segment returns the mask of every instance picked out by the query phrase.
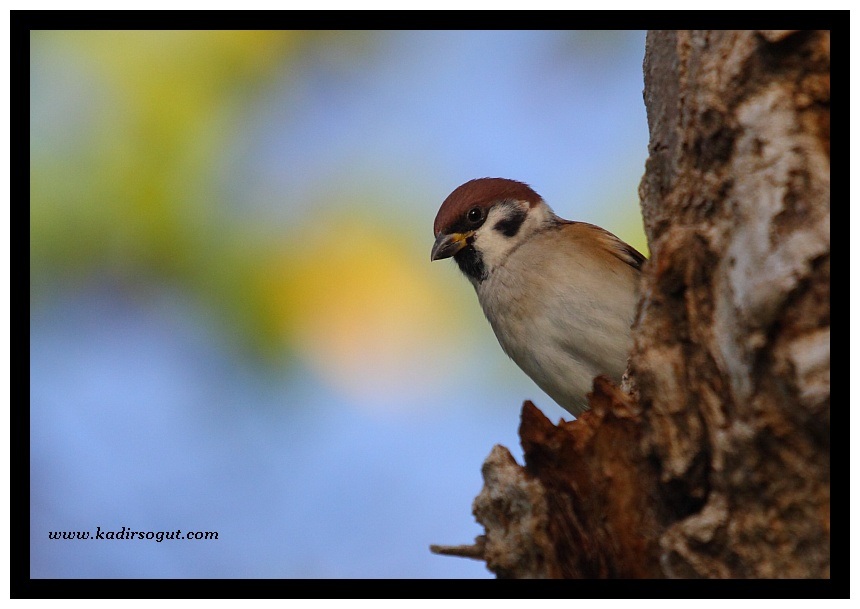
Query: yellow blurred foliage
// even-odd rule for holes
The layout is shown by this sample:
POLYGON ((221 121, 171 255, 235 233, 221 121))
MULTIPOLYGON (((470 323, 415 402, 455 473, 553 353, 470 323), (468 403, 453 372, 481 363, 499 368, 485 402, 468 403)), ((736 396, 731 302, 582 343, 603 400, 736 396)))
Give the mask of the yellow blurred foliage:
MULTIPOLYGON (((456 270, 452 268, 441 283, 431 275, 429 258, 422 248, 421 253, 394 227, 387 227, 342 209, 338 214, 315 215, 312 221, 287 233, 278 258, 269 260, 269 267, 256 267, 254 280, 270 309, 260 315, 275 323, 287 342, 295 344, 298 353, 337 389, 354 397, 380 399, 398 383, 415 390, 431 380, 424 372, 444 363, 449 346, 440 341, 440 327, 449 330, 464 323, 450 318, 462 299, 445 297, 451 292, 449 281, 457 281, 456 270)), ((461 293, 466 294, 470 287, 463 281, 461 293)))
POLYGON ((259 270, 278 266, 278 242, 260 238, 251 218, 246 222, 220 215, 217 171, 224 152, 240 130, 247 107, 261 91, 290 70, 291 64, 314 40, 349 38, 349 33, 259 31, 76 31, 31 33, 31 89, 30 224, 31 294, 36 300, 58 280, 84 281, 93 273, 108 273, 135 289, 149 281, 174 282, 198 295, 203 303, 221 311, 225 325, 240 338, 268 352, 282 348, 284 318, 297 319, 287 302, 267 302, 285 290, 254 279, 259 270))

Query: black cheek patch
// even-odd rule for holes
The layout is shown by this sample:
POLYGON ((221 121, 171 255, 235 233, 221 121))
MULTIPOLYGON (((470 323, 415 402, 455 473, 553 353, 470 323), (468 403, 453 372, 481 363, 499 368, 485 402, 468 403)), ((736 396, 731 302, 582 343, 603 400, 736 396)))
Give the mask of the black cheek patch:
POLYGON ((511 214, 505 218, 498 221, 492 228, 508 237, 512 237, 516 235, 524 222, 525 221, 527 212, 524 210, 518 208, 511 211, 511 214))

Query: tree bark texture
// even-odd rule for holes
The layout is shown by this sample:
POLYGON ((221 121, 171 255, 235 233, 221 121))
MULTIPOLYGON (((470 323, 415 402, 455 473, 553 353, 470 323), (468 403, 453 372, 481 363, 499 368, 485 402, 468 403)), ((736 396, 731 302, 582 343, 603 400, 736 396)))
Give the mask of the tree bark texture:
POLYGON ((646 277, 631 363, 644 413, 646 448, 658 461, 662 501, 674 519, 660 535, 660 560, 667 577, 829 577, 830 554, 830 32, 728 32, 653 32, 648 35, 645 60, 646 100, 650 132, 649 157, 640 193, 652 258, 646 277))
MULTIPOLYGON (((579 420, 552 425, 530 402, 524 406, 520 432, 526 466, 517 465, 506 448, 496 447, 483 467, 485 486, 473 509, 487 533, 471 551, 502 577, 589 577, 826 578, 830 576, 830 42, 828 31, 658 31, 647 34, 645 61, 645 97, 650 133, 649 156, 639 191, 651 254, 643 278, 627 392, 598 377, 588 411, 579 420)), ((445 553, 468 555, 466 549, 436 548, 445 553)))

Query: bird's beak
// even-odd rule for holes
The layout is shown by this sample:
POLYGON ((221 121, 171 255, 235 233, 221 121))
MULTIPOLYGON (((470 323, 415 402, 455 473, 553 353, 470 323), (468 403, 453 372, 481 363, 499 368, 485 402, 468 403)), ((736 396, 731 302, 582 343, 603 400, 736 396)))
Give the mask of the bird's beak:
POLYGON ((462 249, 468 245, 468 239, 474 234, 474 230, 464 233, 439 234, 435 241, 431 251, 431 261, 448 258, 453 256, 462 249))

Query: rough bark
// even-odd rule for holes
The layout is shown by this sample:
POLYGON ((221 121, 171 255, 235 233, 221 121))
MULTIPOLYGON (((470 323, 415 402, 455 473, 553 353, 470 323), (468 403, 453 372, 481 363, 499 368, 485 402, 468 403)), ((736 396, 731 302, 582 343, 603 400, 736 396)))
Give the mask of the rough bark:
POLYGON ((524 407, 520 432, 526 466, 519 467, 506 449, 496 446, 483 468, 485 487, 473 508, 487 534, 470 548, 435 548, 442 552, 483 557, 491 570, 503 577, 830 577, 830 86, 830 34, 825 31, 673 31, 648 34, 645 59, 645 96, 650 132, 649 158, 639 192, 651 255, 645 269, 630 370, 636 397, 598 377, 591 399, 592 409, 576 421, 554 426, 528 402, 524 407))

